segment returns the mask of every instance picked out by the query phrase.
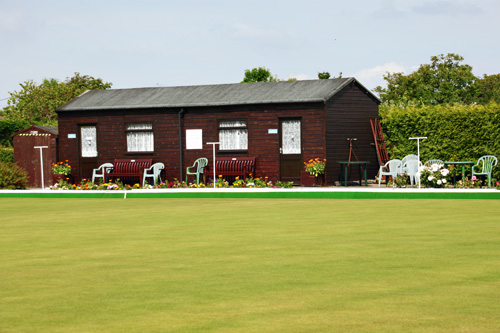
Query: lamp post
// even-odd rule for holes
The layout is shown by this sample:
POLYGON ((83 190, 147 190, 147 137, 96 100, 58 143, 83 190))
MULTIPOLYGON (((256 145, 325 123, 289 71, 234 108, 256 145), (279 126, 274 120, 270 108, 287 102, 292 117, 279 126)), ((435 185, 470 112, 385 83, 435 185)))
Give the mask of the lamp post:
POLYGON ((215 145, 217 145, 221 143, 219 142, 207 142, 207 144, 211 144, 213 147, 213 182, 214 190, 216 187, 216 164, 215 149, 215 145))
POLYGON ((45 189, 44 182, 44 176, 43 159, 43 153, 42 149, 48 148, 48 146, 35 146, 34 149, 39 149, 40 151, 40 158, 41 172, 42 190, 45 189))
MULTIPOLYGON (((419 144, 420 140, 423 140, 428 138, 426 137, 411 137, 408 139, 413 140, 417 140, 417 150, 418 162, 420 162, 420 155, 419 144)), ((418 185, 419 189, 421 188, 420 179, 418 179, 418 185)))

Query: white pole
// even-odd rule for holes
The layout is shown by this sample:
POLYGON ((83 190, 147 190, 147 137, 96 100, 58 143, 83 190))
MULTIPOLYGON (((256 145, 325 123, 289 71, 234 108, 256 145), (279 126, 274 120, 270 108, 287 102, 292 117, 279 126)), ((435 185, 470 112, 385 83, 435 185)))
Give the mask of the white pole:
MULTIPOLYGON (((419 142, 420 140, 427 139, 427 137, 411 137, 408 139, 413 140, 417 140, 417 152, 418 160, 420 163, 420 159, 419 142)), ((421 188, 420 179, 418 181, 419 189, 421 188)))
POLYGON ((211 144, 213 147, 213 184, 214 190, 216 187, 216 164, 215 149, 215 145, 220 144, 220 142, 207 142, 207 144, 211 144))
POLYGON ((40 149, 40 158, 41 172, 42 190, 45 189, 44 182, 44 176, 43 159, 43 154, 42 149, 47 148, 49 147, 47 146, 36 146, 33 148, 38 149, 40 149))

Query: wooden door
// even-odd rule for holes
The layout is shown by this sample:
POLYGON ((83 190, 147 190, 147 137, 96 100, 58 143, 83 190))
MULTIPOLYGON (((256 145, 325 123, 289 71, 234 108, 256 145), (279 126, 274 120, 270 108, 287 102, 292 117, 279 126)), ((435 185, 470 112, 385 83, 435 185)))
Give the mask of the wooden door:
POLYGON ((79 174, 80 180, 85 179, 92 179, 92 173, 94 168, 98 168, 98 160, 97 137, 97 127, 94 125, 81 125, 79 129, 80 154, 79 159, 79 174))
POLYGON ((280 149, 279 153, 280 159, 279 158, 280 166, 280 177, 281 181, 292 181, 296 184, 300 184, 301 172, 303 168, 302 153, 301 119, 280 119, 280 131, 279 135, 280 139, 280 149))

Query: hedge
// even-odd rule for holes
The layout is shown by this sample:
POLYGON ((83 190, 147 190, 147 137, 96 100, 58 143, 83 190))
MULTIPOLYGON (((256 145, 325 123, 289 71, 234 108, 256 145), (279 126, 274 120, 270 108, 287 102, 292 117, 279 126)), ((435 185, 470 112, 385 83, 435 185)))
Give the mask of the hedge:
POLYGON ((13 163, 14 161, 14 149, 12 148, 4 148, 0 146, 0 162, 9 163, 13 163))
MULTIPOLYGON (((406 154, 417 154, 417 140, 409 140, 410 137, 429 137, 420 141, 420 155, 423 162, 430 159, 440 159, 444 161, 475 161, 483 155, 493 155, 500 159, 500 104, 491 103, 487 105, 467 105, 452 106, 448 105, 428 106, 411 106, 403 108, 391 106, 380 106, 380 117, 390 158, 403 158, 406 154)), ((493 170, 493 178, 500 179, 500 165, 493 170)))
POLYGON ((21 130, 28 128, 31 125, 25 121, 20 121, 4 120, 0 122, 0 146, 12 147, 13 143, 13 139, 12 135, 21 130))

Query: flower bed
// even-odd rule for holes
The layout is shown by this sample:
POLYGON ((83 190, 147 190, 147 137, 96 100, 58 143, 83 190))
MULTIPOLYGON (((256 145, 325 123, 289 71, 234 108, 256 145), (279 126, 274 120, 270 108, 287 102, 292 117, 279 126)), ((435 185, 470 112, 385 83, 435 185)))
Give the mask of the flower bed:
MULTIPOLYGON (((189 183, 175 179, 167 183, 161 183, 152 185, 146 184, 142 187, 137 183, 132 185, 123 183, 118 179, 113 182, 96 184, 84 178, 80 184, 69 184, 65 179, 60 179, 59 182, 50 187, 51 190, 111 190, 109 191, 117 190, 148 189, 184 188, 214 188, 214 183, 202 183, 198 184, 194 183, 189 183)), ((274 183, 267 180, 267 177, 261 178, 256 178, 250 177, 244 180, 237 177, 235 181, 231 184, 220 176, 215 182, 215 188, 293 188, 293 182, 284 182, 278 181, 274 183)))

